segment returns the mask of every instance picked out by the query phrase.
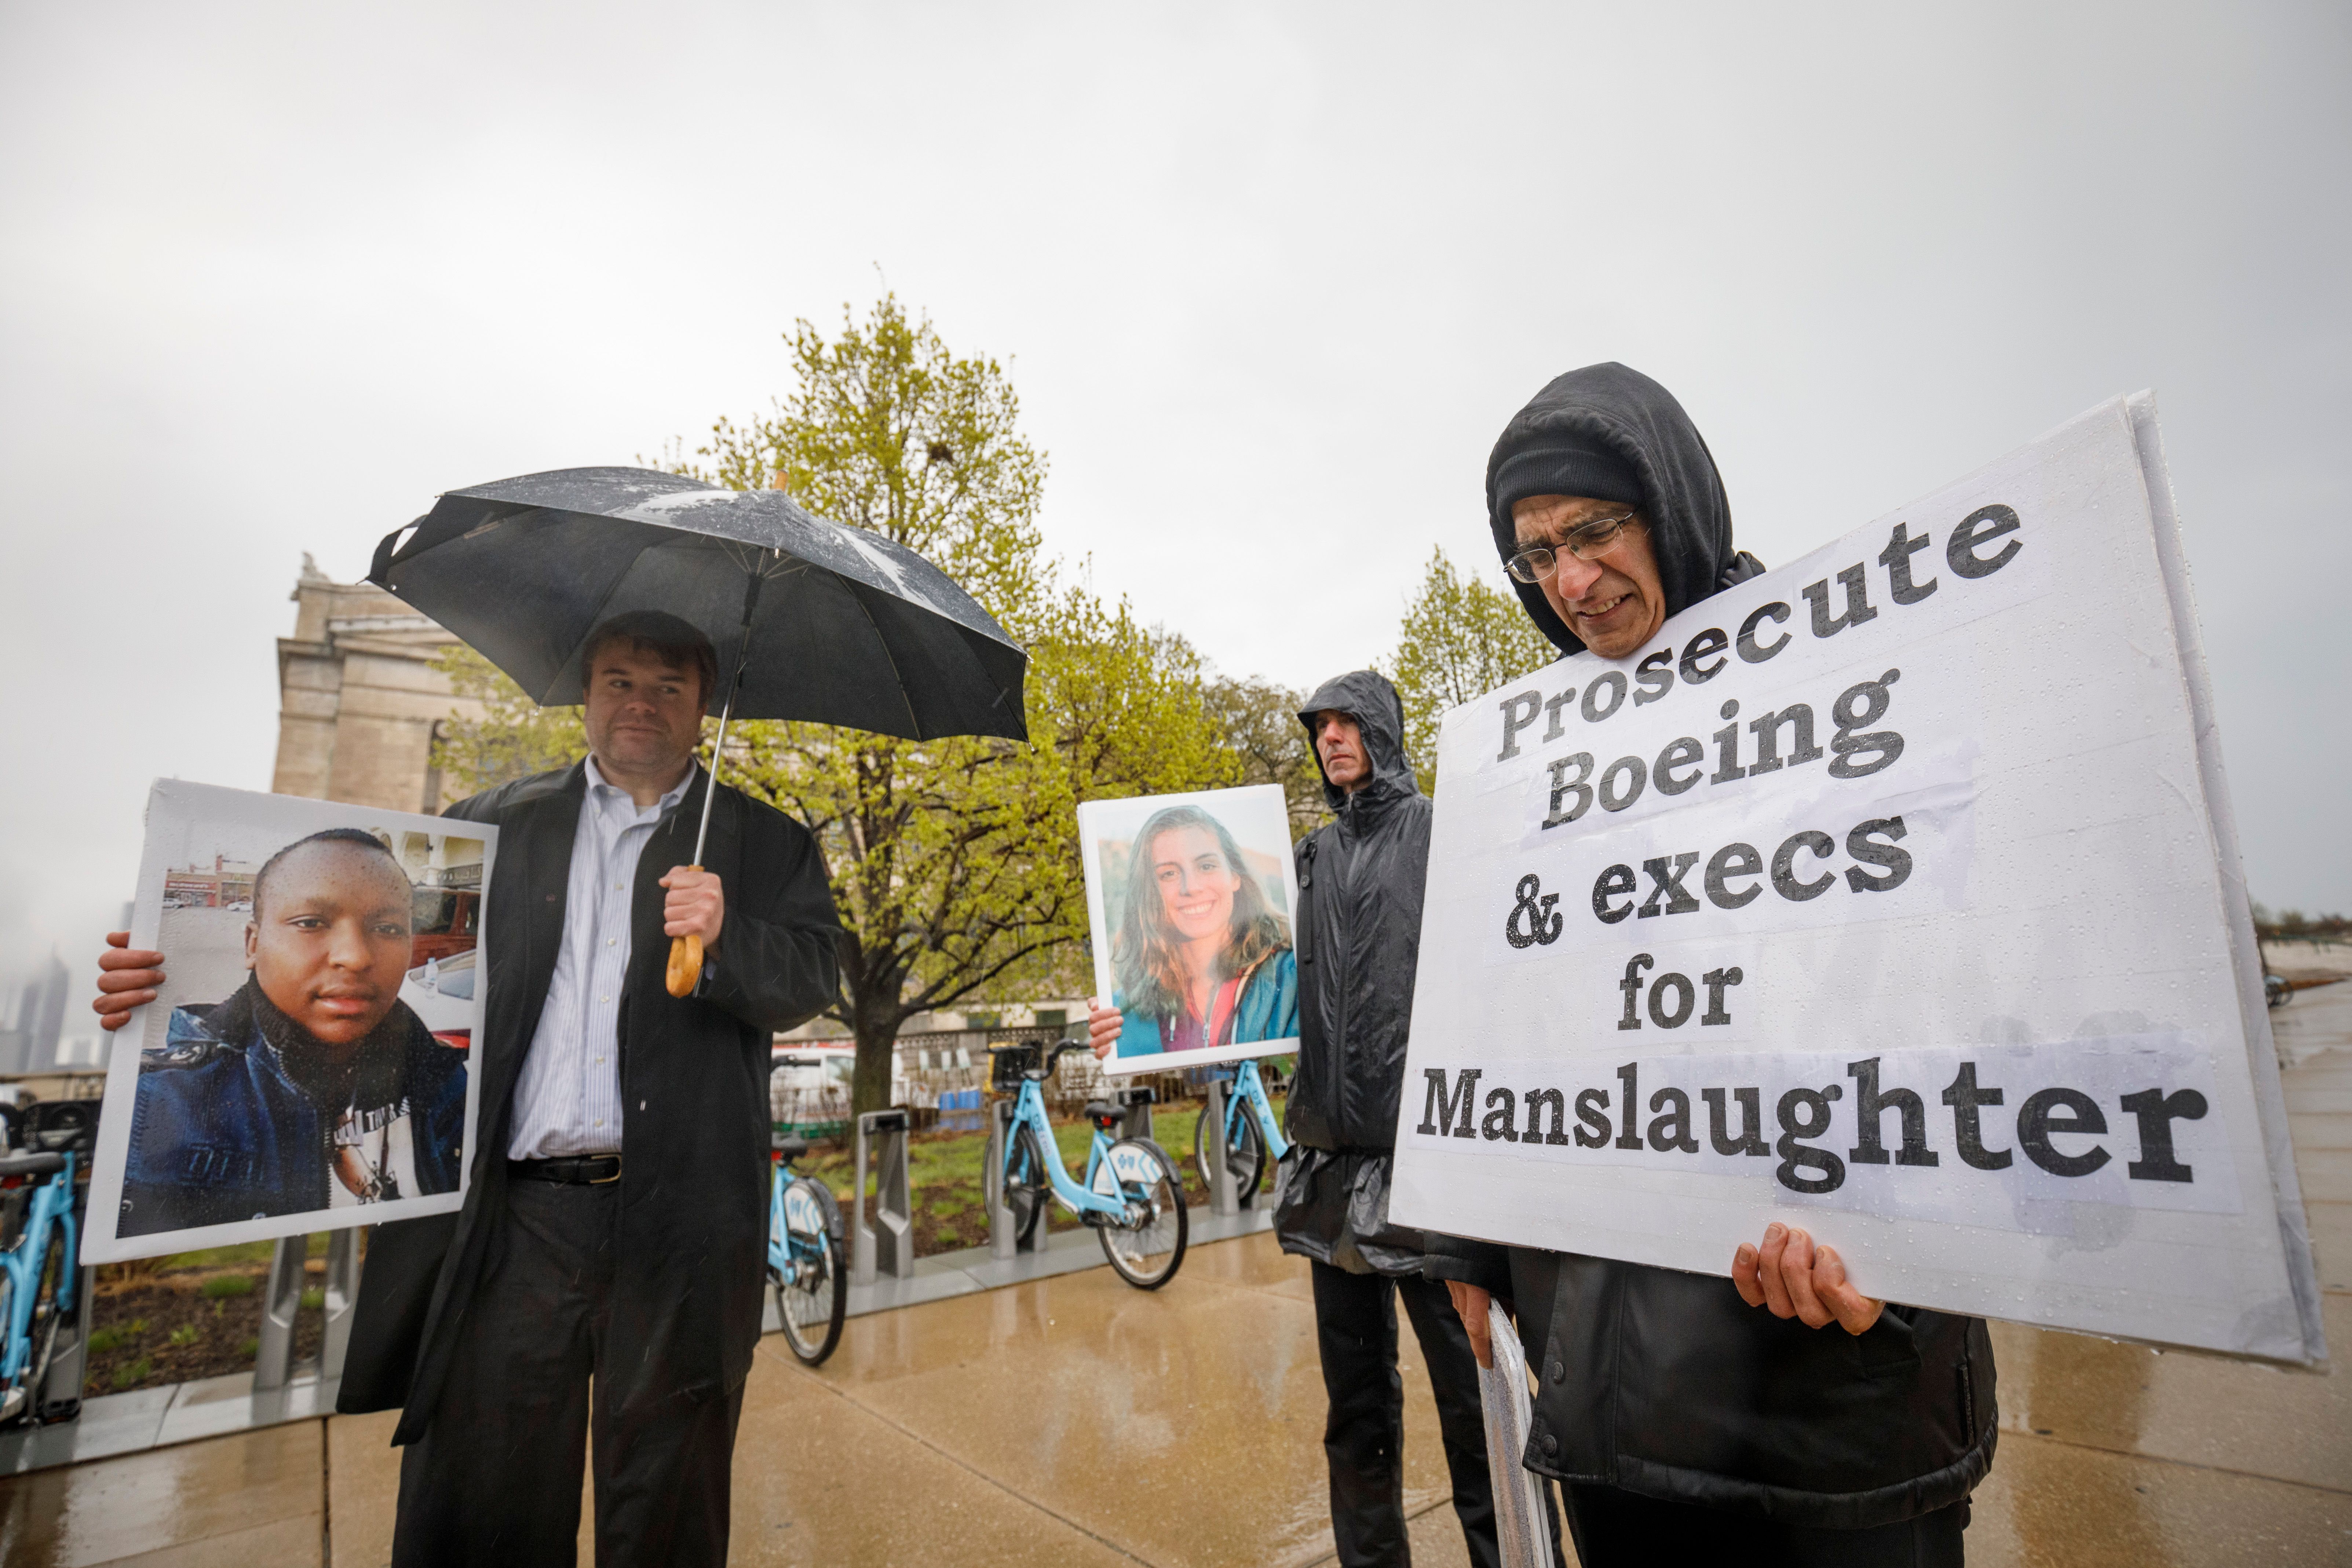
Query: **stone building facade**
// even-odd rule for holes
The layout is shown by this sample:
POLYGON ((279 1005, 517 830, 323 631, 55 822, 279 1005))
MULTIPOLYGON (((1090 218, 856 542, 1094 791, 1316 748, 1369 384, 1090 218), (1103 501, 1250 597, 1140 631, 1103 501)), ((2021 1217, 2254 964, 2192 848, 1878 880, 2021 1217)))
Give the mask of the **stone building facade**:
POLYGON ((436 730, 453 715, 478 713, 478 705, 457 697, 433 660, 458 638, 390 594, 369 584, 335 584, 305 554, 302 573, 290 597, 298 607, 293 635, 277 642, 282 714, 272 791, 412 813, 435 813, 452 799, 431 759, 436 730))

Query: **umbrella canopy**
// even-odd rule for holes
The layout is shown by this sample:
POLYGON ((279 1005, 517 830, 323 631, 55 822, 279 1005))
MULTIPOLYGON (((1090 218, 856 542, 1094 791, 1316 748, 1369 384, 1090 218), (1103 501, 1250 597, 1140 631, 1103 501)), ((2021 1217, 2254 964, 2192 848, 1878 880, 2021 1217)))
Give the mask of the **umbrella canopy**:
POLYGON ((590 630, 614 615, 648 608, 679 616, 711 637, 722 679, 740 671, 730 706, 736 718, 804 720, 919 740, 962 733, 1026 739, 1023 691, 1027 656, 965 592, 919 555, 883 537, 813 516, 779 491, 715 489, 678 475, 628 467, 551 470, 445 493, 427 515, 380 542, 368 578, 459 636, 544 706, 583 701, 579 658, 590 630))

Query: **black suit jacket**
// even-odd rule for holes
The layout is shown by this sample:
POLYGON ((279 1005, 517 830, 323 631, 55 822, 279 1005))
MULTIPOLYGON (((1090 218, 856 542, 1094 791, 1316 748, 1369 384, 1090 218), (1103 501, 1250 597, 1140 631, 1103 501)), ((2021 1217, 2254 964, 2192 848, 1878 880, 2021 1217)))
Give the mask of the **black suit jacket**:
MULTIPOLYGON (((689 861, 709 775, 698 769, 696 783, 654 830, 638 862, 632 900, 632 952, 618 1025, 625 1110, 619 1268, 614 1285, 608 1385, 624 1414, 672 1397, 702 1398, 730 1391, 746 1376, 760 1331, 767 1212, 772 1035, 810 1018, 835 998, 839 928, 820 851, 805 827, 728 786, 719 789, 702 865, 721 879, 728 907, 697 993, 680 1000, 667 994, 662 876, 689 861)), ((483 1076, 467 1200, 459 1214, 380 1226, 371 1241, 337 1407, 347 1414, 405 1405, 395 1443, 423 1436, 470 1301, 503 1251, 508 1155, 518 1078, 546 1000, 562 941, 571 856, 586 784, 583 764, 495 788, 448 808, 446 816, 494 824, 501 830, 486 915, 487 1004, 473 1068, 483 1076)))

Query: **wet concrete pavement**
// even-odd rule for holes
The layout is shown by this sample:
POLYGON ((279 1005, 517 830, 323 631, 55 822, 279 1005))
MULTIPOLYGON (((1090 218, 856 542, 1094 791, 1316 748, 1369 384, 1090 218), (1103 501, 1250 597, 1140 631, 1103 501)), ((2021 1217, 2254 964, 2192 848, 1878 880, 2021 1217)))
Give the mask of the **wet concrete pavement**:
MULTIPOLYGON (((812 1374, 769 1338, 754 1366, 736 1460, 735 1562, 761 1564, 1307 1564, 1328 1557, 1319 1432, 1323 1405, 1305 1269, 1262 1235, 1197 1248, 1169 1290, 1136 1293, 1101 1268, 854 1320, 833 1363, 812 1374)), ((2331 1371, 2303 1373, 1996 1324, 2003 1435, 1968 1538, 1970 1563, 1999 1566, 2352 1563, 2352 1385, 2331 1371)), ((387 1562, 396 1469, 388 1415, 302 1422, 0 1481, 0 1563, 333 1564, 371 1568, 387 1562)), ((2275 1016, 2298 1156, 2320 1258, 2331 1346, 2352 1347, 2352 984, 2304 994, 2275 1016)), ((1416 1563, 1453 1566, 1467 1561, 1445 1497, 1433 1407, 1407 1331, 1407 1465, 1416 1563)))

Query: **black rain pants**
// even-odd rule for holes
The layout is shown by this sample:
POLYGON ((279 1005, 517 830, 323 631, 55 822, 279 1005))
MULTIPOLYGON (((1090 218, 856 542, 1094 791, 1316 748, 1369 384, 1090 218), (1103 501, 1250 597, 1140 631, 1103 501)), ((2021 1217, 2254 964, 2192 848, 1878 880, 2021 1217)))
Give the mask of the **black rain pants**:
POLYGON ((404 1451, 393 1557, 394 1568, 571 1568, 575 1562, 583 1472, 593 1426, 594 1536, 597 1568, 658 1568, 725 1563, 729 1537, 731 1457, 743 1394, 666 1404, 650 1415, 619 1419, 603 1396, 606 1366, 629 1366, 641 1353, 609 1332, 621 1184, 569 1185, 510 1179, 504 1254, 483 1280, 459 1330, 461 1338, 425 1437, 404 1451))
POLYGON ((1410 1561, 1402 1494, 1403 1391, 1398 1366, 1397 1297, 1402 1295, 1430 1373, 1455 1508, 1475 1568, 1496 1568, 1500 1563, 1475 1356, 1444 1283, 1419 1278, 1353 1274, 1320 1262, 1310 1262, 1319 1352, 1329 1406, 1325 1436, 1332 1521, 1341 1568, 1403 1568, 1410 1561))

